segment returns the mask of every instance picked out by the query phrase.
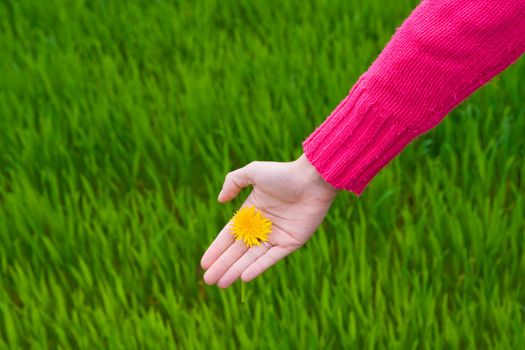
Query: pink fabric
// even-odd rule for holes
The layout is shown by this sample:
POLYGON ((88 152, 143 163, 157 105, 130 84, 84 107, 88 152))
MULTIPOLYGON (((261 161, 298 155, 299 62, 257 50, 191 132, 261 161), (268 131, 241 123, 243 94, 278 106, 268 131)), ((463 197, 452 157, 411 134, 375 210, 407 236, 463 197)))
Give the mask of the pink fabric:
POLYGON ((438 125, 451 110, 476 90, 520 57, 525 50, 525 0, 508 0, 504 1, 486 0, 424 0, 420 4, 397 30, 393 37, 375 61, 353 86, 348 95, 322 124, 303 142, 303 149, 306 156, 324 178, 336 188, 353 191, 358 197, 375 175, 403 150, 414 139, 438 125))

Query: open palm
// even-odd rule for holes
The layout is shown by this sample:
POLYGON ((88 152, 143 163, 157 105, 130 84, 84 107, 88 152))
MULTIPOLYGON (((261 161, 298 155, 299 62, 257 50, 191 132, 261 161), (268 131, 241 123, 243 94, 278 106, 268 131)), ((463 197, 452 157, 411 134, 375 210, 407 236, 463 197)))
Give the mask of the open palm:
POLYGON ((221 203, 235 198, 242 188, 252 185, 253 189, 242 206, 254 206, 264 213, 272 222, 272 231, 267 238, 272 248, 261 245, 248 248, 242 240, 236 241, 230 233, 230 224, 225 226, 202 257, 201 264, 206 271, 204 279, 207 284, 216 284, 222 288, 226 288, 241 277, 243 281, 249 281, 256 277, 278 261, 305 244, 321 223, 337 193, 337 189, 324 181, 303 154, 297 161, 284 163, 276 162, 253 162, 228 174, 218 199, 221 203))

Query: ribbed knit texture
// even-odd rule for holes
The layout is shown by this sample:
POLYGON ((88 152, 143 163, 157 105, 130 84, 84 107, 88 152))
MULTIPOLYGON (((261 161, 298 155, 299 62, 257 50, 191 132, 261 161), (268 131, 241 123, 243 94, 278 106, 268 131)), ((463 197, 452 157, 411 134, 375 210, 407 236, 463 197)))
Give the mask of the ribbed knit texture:
POLYGON ((353 86, 348 95, 322 124, 303 142, 303 152, 325 180, 337 188, 351 191, 359 196, 375 175, 403 150, 411 141, 438 125, 451 110, 476 90, 520 57, 525 50, 525 0, 490 1, 446 0, 424 0, 407 18, 375 61, 353 86))

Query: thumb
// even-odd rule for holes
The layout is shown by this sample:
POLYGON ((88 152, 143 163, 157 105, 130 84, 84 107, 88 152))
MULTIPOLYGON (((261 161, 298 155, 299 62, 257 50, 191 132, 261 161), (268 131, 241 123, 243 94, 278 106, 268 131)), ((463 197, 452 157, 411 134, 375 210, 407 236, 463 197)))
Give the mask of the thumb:
POLYGON ((233 171, 227 174, 222 188, 220 192, 218 197, 218 201, 222 203, 229 201, 236 197, 241 190, 249 185, 253 185, 253 179, 255 162, 252 162, 244 167, 233 171))

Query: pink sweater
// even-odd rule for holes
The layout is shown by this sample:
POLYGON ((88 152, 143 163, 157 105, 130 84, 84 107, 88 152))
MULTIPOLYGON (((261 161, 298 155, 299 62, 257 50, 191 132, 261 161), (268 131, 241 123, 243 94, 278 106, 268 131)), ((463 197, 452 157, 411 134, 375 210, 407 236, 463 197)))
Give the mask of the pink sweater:
POLYGON ((411 141, 438 125, 449 112, 477 89, 520 57, 525 50, 525 0, 423 0, 399 28, 376 60, 358 80, 348 94, 331 114, 303 143, 304 154, 326 180, 336 188, 353 191, 358 197, 375 175, 403 150, 411 141))

